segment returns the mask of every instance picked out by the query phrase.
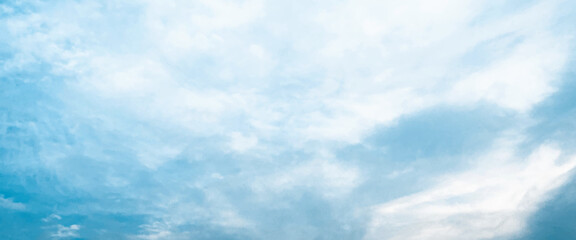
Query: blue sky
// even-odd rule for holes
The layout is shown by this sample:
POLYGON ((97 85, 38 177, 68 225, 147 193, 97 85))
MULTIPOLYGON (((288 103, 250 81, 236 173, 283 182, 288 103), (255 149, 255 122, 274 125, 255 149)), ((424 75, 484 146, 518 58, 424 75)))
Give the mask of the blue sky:
POLYGON ((175 0, 86 1, 82 0, 0 0, 0 235, 2 239, 331 239, 428 239, 432 240, 481 239, 545 240, 570 239, 575 235, 576 197, 574 174, 576 163, 576 74, 574 48, 576 3, 569 0, 526 1, 418 0, 396 1, 359 0, 355 1, 175 0))

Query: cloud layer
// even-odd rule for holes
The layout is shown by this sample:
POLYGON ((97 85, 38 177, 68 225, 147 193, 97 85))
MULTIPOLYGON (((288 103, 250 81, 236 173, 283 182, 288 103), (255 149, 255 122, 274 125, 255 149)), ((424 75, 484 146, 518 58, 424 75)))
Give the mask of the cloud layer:
POLYGON ((567 1, 402 1, 297 1, 275 2, 261 0, 167 1, 29 1, 0 2, 0 222, 6 226, 0 234, 16 240, 28 236, 49 239, 92 238, 135 239, 508 239, 530 235, 527 226, 569 181, 574 165, 572 107, 569 89, 573 89, 573 42, 576 31, 572 25, 574 3, 567 1))

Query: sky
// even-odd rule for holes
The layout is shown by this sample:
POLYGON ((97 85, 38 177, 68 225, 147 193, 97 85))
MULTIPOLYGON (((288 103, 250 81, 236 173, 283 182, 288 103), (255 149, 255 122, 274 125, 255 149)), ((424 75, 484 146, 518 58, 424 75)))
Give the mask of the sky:
POLYGON ((0 0, 0 238, 5 239, 64 239, 333 240, 569 240, 576 236, 576 95, 576 2, 569 0, 403 0, 338 0, 334 1, 200 0, 0 0))

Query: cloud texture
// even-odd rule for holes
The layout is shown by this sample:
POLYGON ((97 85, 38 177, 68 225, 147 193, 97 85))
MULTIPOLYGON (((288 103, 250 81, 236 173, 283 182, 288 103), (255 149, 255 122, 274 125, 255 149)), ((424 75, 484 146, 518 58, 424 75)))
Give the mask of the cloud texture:
MULTIPOLYGON (((574 203, 576 197, 569 195, 575 161, 574 88, 574 3, 567 0, 533 1, 469 1, 465 0, 351 1, 165 0, 88 1, 82 0, 11 0, 0 2, 0 212, 1 236, 11 239, 280 239, 510 239, 546 236, 559 223, 549 205, 574 203), (551 220, 539 230, 531 227, 542 215, 551 220)), ((554 235, 556 239, 569 239, 570 235, 554 235)))

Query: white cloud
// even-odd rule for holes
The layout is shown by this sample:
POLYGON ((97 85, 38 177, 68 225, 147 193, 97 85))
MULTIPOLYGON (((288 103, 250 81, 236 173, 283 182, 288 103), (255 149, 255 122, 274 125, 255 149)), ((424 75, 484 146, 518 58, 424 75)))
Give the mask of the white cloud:
POLYGON ((4 198, 4 196, 0 194, 0 207, 1 207, 14 210, 24 210, 26 209, 26 205, 22 203, 16 202, 11 198, 4 198))
MULTIPOLYGON (((410 0, 402 2, 371 0, 305 3, 306 10, 294 6, 301 4, 254 0, 231 2, 226 0, 196 1, 170 0, 166 1, 137 0, 122 4, 114 2, 63 1, 39 7, 37 13, 20 15, 0 23, 16 56, 3 64, 3 70, 24 69, 41 62, 48 64, 55 78, 62 76, 68 80, 47 89, 65 105, 59 113, 67 126, 91 126, 86 143, 53 142, 52 138, 42 145, 43 164, 61 180, 78 179, 68 184, 87 192, 103 183, 70 172, 65 159, 78 155, 95 159, 95 179, 107 181, 108 187, 120 188, 119 199, 142 195, 139 203, 160 211, 154 213, 171 223, 146 225, 150 233, 141 238, 160 239, 179 236, 175 227, 196 221, 206 221, 222 227, 239 228, 252 226, 225 190, 244 184, 250 186, 255 198, 277 201, 287 194, 302 191, 313 191, 333 202, 346 196, 362 183, 362 165, 343 163, 330 154, 289 160, 282 150, 315 154, 361 141, 377 126, 389 126, 416 112, 442 105, 472 106, 484 102, 519 113, 525 113, 554 91, 557 75, 564 67, 571 48, 569 39, 550 30, 553 16, 562 1, 544 1, 505 14, 486 17, 486 13, 500 7, 499 3, 490 2, 447 0, 438 1, 410 0), (204 137, 223 140, 221 152, 257 153, 236 163, 227 160, 194 162, 193 166, 218 173, 174 179, 155 175, 162 171, 161 166, 174 160, 187 161, 189 145, 204 137), (150 201, 155 195, 134 190, 139 173, 113 176, 116 171, 108 163, 139 164, 133 169, 145 169, 154 183, 167 192, 165 199, 150 201), (181 189, 198 189, 210 200, 198 207, 181 189), (232 170, 219 172, 219 164, 230 164, 232 170), (226 186, 210 185, 211 181, 230 181, 226 186), (514 39, 504 44, 493 43, 504 37, 514 39), (479 62, 466 63, 465 58, 482 58, 479 62), (255 171, 265 161, 262 171, 255 171)), ((542 201, 548 191, 558 185, 572 165, 555 163, 557 150, 545 145, 525 162, 516 161, 512 153, 497 150, 498 161, 447 179, 437 187, 379 206, 367 239, 388 236, 401 239, 419 239, 433 235, 440 239, 451 239, 465 232, 473 233, 472 239, 511 234, 522 229, 525 217, 542 201)), ((75 236, 80 226, 60 226, 57 236, 75 236)), ((390 169, 389 180, 412 173, 410 168, 390 169)), ((23 204, 0 198, 0 206, 24 210, 23 204)), ((71 128, 71 139, 84 133, 71 128)), ((0 11, 10 12, 9 6, 0 11)))
POLYGON ((303 189, 313 190, 319 193, 324 197, 328 199, 344 196, 361 183, 361 173, 359 169, 353 166, 343 164, 332 160, 322 159, 318 159, 307 162, 304 162, 295 166, 288 167, 276 172, 272 172, 269 176, 259 177, 255 177, 252 187, 256 192, 261 194, 264 198, 271 193, 277 194, 282 193, 286 194, 295 191, 299 191, 303 189))
POLYGON ((526 159, 520 159, 514 156, 508 146, 498 149, 479 159, 478 167, 465 172, 445 177, 436 187, 374 207, 373 216, 366 239, 440 239, 444 240, 455 239, 489 239, 509 236, 520 233, 526 227, 526 218, 540 206, 538 205, 548 198, 551 191, 565 182, 576 165, 576 156, 572 156, 566 159, 560 158, 562 152, 552 145, 542 145, 537 149, 526 159))
POLYGON ((232 3, 225 1, 203 1, 189 2, 172 0, 161 4, 151 1, 136 1, 129 5, 75 3, 73 7, 91 13, 88 18, 78 14, 64 16, 54 9, 38 15, 10 20, 7 24, 17 40, 13 43, 21 52, 60 64, 60 71, 80 76, 72 91, 79 91, 85 96, 99 98, 98 102, 116 105, 146 121, 160 121, 186 129, 194 134, 219 135, 242 130, 237 125, 227 124, 224 119, 236 118, 254 128, 254 137, 261 139, 266 135, 282 136, 296 142, 331 140, 356 143, 374 126, 391 124, 401 116, 442 104, 470 105, 485 101, 523 113, 554 91, 553 84, 567 57, 569 44, 566 38, 550 32, 551 16, 557 9, 559 1, 547 1, 507 15, 484 19, 484 12, 500 6, 496 3, 446 0, 432 2, 420 0, 398 3, 387 1, 346 1, 322 6, 315 11, 301 11, 292 19, 279 18, 269 2, 255 0, 232 3), (516 35, 523 42, 517 46, 495 46, 490 51, 503 53, 478 65, 461 65, 462 58, 482 44, 509 34, 516 35), (135 22, 118 22, 119 26, 86 28, 107 16, 106 9, 115 7, 139 16, 135 22), (131 29, 130 43, 135 49, 117 47, 117 42, 88 40, 94 35, 110 37, 125 28, 131 29), (288 94, 289 101, 278 101, 279 93, 290 87, 293 82, 301 88, 288 94), (42 36, 29 32, 43 24, 49 26, 42 36), (305 28, 291 25, 292 20, 310 22, 305 28), (268 34, 250 35, 273 27, 278 28, 268 34), (299 31, 312 31, 314 36, 302 36, 299 31), (70 38, 75 40, 72 48, 65 47, 70 38), (55 50, 46 52, 47 45, 55 50))
POLYGON ((354 143, 363 136, 366 131, 377 125, 388 125, 401 116, 439 105, 472 105, 482 102, 489 102, 498 106, 520 112, 525 112, 553 92, 559 74, 567 60, 570 45, 568 37, 549 31, 549 27, 553 22, 550 16, 559 8, 558 1, 538 3, 520 11, 492 18, 483 19, 483 12, 500 6, 487 2, 455 1, 428 2, 415 0, 413 4, 376 1, 346 2, 324 11, 320 15, 319 22, 334 36, 314 57, 314 63, 325 68, 330 77, 334 77, 341 81, 338 93, 322 100, 329 109, 328 113, 318 114, 304 133, 312 139, 335 139, 354 143), (481 45, 509 35, 516 35, 521 43, 517 45, 494 45, 489 49, 472 56, 467 56, 481 45), (482 59, 486 62, 463 63, 464 57, 482 59))
POLYGON ((534 104, 539 102, 555 90, 551 84, 557 78, 558 70, 561 69, 566 57, 563 49, 556 49, 550 48, 548 44, 541 42, 542 46, 536 46, 540 49, 532 52, 528 45, 520 47, 518 53, 497 63, 493 67, 477 73, 474 73, 469 77, 457 83, 450 94, 451 101, 456 104, 472 103, 484 100, 521 112, 527 112, 534 104))
POLYGON ((76 233, 80 230, 81 226, 76 224, 73 224, 67 227, 59 224, 58 226, 57 224, 57 232, 50 236, 57 239, 74 237, 79 237, 78 233, 76 233))
POLYGON ((42 219, 43 222, 57 221, 62 219, 62 217, 56 214, 52 214, 47 217, 42 219))
POLYGON ((258 138, 252 135, 247 136, 241 133, 237 132, 232 132, 230 138, 231 136, 230 147, 234 150, 239 152, 243 152, 255 147, 258 143, 258 138))
POLYGON ((137 235, 136 237, 140 239, 146 239, 150 240, 165 239, 170 237, 174 237, 174 233, 169 230, 169 226, 165 223, 159 222, 155 222, 141 226, 142 229, 148 233, 146 234, 137 235))

